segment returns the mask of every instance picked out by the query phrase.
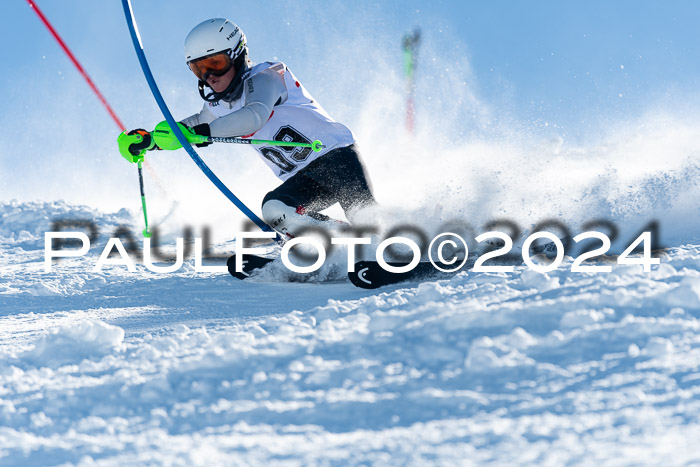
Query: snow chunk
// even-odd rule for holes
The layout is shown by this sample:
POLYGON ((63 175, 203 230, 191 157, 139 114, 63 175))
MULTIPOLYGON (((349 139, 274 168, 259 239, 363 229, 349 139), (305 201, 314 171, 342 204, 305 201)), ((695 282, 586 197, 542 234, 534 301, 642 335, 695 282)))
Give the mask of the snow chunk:
POLYGON ((651 273, 647 273, 655 279, 663 279, 677 275, 678 271, 674 267, 666 263, 662 263, 653 267, 651 273))
POLYGON ((34 240, 35 237, 31 233, 26 230, 20 230, 19 234, 17 236, 17 241, 21 242, 30 240, 34 240))
POLYGON ((680 282, 678 286, 666 292, 662 297, 663 303, 673 306, 679 306, 692 309, 700 309, 700 277, 686 276, 680 282))
POLYGON ((642 265, 625 265, 627 264, 619 265, 619 264, 614 266, 609 274, 615 276, 621 277, 628 276, 642 276, 645 274, 642 265))
POLYGON ((471 344, 468 355, 464 362, 465 368, 479 372, 490 372, 502 368, 507 368, 526 365, 533 365, 535 362, 531 358, 527 357, 517 350, 500 344, 488 337, 482 337, 477 339, 471 344))
POLYGON ((51 296, 60 295, 61 293, 54 285, 48 282, 42 282, 26 287, 25 289, 26 293, 36 297, 45 296, 51 296))
POLYGON ((524 349, 533 346, 537 344, 538 340, 521 327, 517 327, 508 335, 503 339, 504 343, 505 343, 517 349, 524 349))
POLYGON ((430 301, 443 302, 449 295, 453 295, 454 293, 451 289, 444 286, 438 282, 425 282, 418 285, 417 298, 421 299, 423 303, 432 302, 430 301))
POLYGON ((606 308, 600 311, 591 309, 576 310, 565 313, 561 320, 561 324, 562 328, 569 329, 577 328, 598 323, 615 314, 613 309, 606 308))
POLYGON ((68 364, 77 363, 85 359, 100 358, 110 353, 121 346, 124 338, 124 332, 122 328, 99 321, 84 321, 63 326, 54 329, 39 339, 34 348, 25 352, 20 358, 36 366, 57 367, 68 364))
POLYGON ((544 292, 558 288, 560 284, 559 278, 555 277, 551 277, 546 273, 540 273, 527 268, 521 274, 520 278, 524 286, 528 288, 535 288, 540 292, 544 292))
POLYGON ((653 336, 649 341, 649 342, 645 348, 645 354, 650 357, 660 357, 671 353, 674 351, 674 347, 671 341, 667 339, 661 337, 653 336))
POLYGON ((629 345, 628 350, 628 355, 633 358, 635 358, 639 356, 640 355, 640 351, 639 347, 635 344, 634 343, 629 345))

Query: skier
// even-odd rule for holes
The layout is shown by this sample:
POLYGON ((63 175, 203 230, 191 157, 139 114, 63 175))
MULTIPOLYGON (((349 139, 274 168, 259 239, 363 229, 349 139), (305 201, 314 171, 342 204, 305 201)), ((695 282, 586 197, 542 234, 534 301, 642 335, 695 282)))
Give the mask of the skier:
MULTIPOLYGON (((339 202, 349 220, 361 209, 375 203, 370 183, 356 146, 353 134, 346 126, 333 120, 282 62, 264 62, 253 65, 249 58, 245 35, 237 25, 227 19, 215 18, 199 23, 187 36, 184 44, 186 63, 199 81, 199 93, 205 103, 201 111, 181 121, 180 126, 188 140, 194 141, 197 135, 221 137, 238 137, 309 143, 319 138, 325 146, 319 153, 309 148, 260 145, 255 149, 283 183, 263 197, 262 214, 266 223, 282 234, 292 238, 308 226, 332 227, 338 223, 318 212, 339 202)), ((168 124, 156 126, 157 134, 141 129, 121 133, 118 138, 119 152, 130 162, 142 161, 146 151, 157 149, 176 149, 181 147, 168 124)), ((196 144, 204 147, 210 143, 196 144)))

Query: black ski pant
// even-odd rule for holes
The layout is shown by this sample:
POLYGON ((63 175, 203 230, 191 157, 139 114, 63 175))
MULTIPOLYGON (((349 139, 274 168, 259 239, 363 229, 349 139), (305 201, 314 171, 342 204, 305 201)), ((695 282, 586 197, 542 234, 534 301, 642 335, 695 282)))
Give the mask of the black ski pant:
POLYGON ((296 208, 302 207, 306 213, 312 216, 336 203, 340 203, 347 216, 351 216, 353 211, 376 203, 372 190, 370 181, 355 144, 332 150, 309 164, 264 197, 263 204, 270 200, 278 200, 289 206, 296 208))

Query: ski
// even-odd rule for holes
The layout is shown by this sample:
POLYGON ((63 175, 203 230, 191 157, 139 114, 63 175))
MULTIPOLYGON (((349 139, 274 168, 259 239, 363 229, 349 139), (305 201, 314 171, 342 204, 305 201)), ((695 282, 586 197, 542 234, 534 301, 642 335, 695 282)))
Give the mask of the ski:
POLYGON ((243 271, 236 271, 236 255, 232 255, 227 261, 228 272, 234 277, 241 280, 248 278, 252 272, 263 267, 277 258, 273 257, 260 256, 252 254, 246 254, 243 260, 243 271))
MULTIPOLYGON (((444 272, 436 268, 431 262, 423 261, 419 262, 415 268, 410 271, 402 273, 392 273, 381 267, 377 261, 365 260, 356 262, 354 272, 348 272, 348 278, 355 286, 366 289, 372 289, 408 281, 419 281, 427 279, 439 279, 451 277, 460 272, 471 268, 480 253, 470 254, 467 263, 456 272, 444 272)), ((543 254, 550 258, 556 256, 556 246, 552 241, 531 248, 532 254, 543 254)), ((491 259, 489 264, 498 265, 518 265, 523 263, 520 257, 511 254, 491 259)), ((503 245, 496 242, 486 241, 493 250, 503 245)), ((400 267, 409 263, 389 262, 389 266, 400 267)), ((449 269, 449 265, 439 263, 443 269, 449 269)), ((568 237, 562 239, 565 243, 568 237)))
MULTIPOLYGON (((367 289, 372 289, 407 281, 415 281, 430 278, 435 278, 448 277, 457 273, 446 273, 439 271, 431 262, 419 262, 415 268, 410 271, 402 273, 393 273, 386 270, 376 261, 364 260, 355 263, 355 271, 347 273, 349 279, 356 287, 367 289)), ((389 265, 395 267, 405 266, 408 263, 402 263, 390 262, 389 265)))
MULTIPOLYGON (((348 272, 348 278, 352 284, 358 287, 366 289, 373 289, 402 282, 446 278, 454 275, 459 271, 448 273, 439 270, 432 263, 425 261, 420 261, 412 271, 401 273, 392 273, 381 267, 377 261, 363 260, 355 263, 354 272, 348 272)), ((227 262, 228 271, 234 277, 241 280, 245 280, 255 271, 262 268, 276 259, 277 255, 268 253, 264 256, 252 254, 246 254, 243 263, 243 271, 235 271, 236 256, 232 255, 227 262)), ((557 248, 551 241, 531 248, 532 254, 544 254, 549 257, 554 257, 557 248)), ((523 264, 518 259, 511 256, 504 256, 490 260, 490 264, 523 264)), ((470 269, 478 255, 471 254, 467 263, 460 271, 470 269)), ((389 266, 398 267, 406 266, 406 262, 389 262, 389 266)), ((440 264, 445 270, 450 266, 440 264)), ((501 246, 494 243, 494 247, 501 246)))

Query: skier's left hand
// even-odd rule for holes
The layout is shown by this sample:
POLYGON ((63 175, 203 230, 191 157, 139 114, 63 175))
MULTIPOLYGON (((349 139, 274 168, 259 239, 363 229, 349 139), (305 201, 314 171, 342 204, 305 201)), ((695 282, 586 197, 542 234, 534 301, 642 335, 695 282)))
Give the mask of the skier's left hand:
MULTIPOLYGON (((163 121, 156 126, 152 133, 155 142, 159 148, 167 150, 174 150, 182 147, 167 121, 163 121)), ((209 145, 208 138, 210 134, 209 124, 201 124, 191 128, 179 122, 178 126, 185 137, 190 143, 200 147, 209 145)))
POLYGON ((135 129, 137 130, 125 131, 120 134, 117 141, 121 155, 127 160, 132 163, 141 162, 144 160, 144 155, 148 150, 157 149, 157 147, 151 134, 145 130, 141 129, 135 129))

